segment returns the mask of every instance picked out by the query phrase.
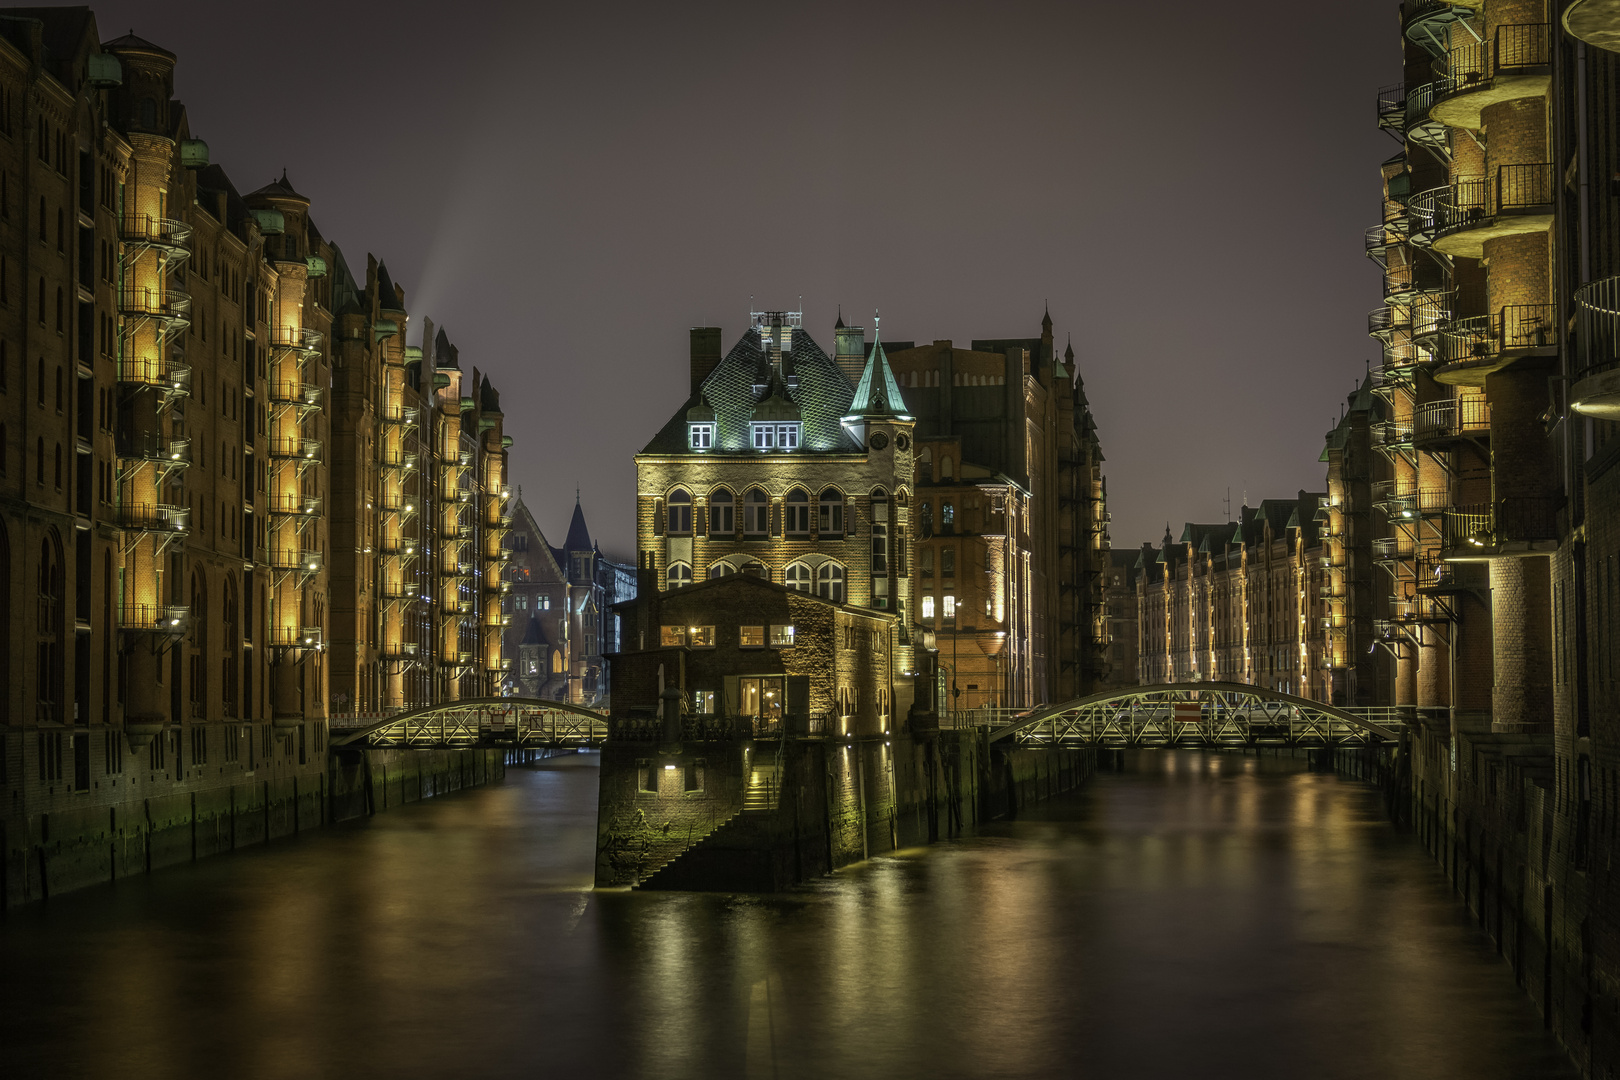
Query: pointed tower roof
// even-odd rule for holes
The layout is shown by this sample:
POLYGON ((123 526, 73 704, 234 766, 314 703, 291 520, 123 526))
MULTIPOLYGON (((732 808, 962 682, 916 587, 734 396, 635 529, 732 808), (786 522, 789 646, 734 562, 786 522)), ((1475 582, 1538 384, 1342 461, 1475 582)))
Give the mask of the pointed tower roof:
POLYGON ((1053 324, 1049 312, 1049 302, 1043 306, 1043 312, 1042 327, 1044 332, 1050 332, 1053 324))
POLYGON ((379 260, 377 275, 379 306, 381 310, 392 311, 402 311, 397 290, 386 267, 386 263, 379 260))
POLYGON ((576 494, 576 504, 564 544, 564 549, 569 552, 578 551, 592 551, 592 544, 577 493, 576 494))
POLYGON ((875 318, 874 343, 852 401, 846 419, 875 416, 900 416, 910 419, 903 411, 905 402, 888 363, 881 341, 880 331, 875 318))
POLYGON ((841 305, 839 305, 837 319, 835 323, 835 329, 842 329, 846 327, 841 317, 841 305))
POLYGON ((251 199, 257 197, 290 199, 300 201, 308 205, 310 199, 295 190, 289 182, 285 168, 281 176, 267 185, 250 193, 247 197, 251 199))

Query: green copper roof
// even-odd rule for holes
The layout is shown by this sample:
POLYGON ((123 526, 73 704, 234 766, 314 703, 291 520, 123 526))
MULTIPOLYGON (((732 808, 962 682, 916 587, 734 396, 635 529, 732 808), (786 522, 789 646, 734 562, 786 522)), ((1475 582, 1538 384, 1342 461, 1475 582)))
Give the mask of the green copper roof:
POLYGON ((879 336, 875 332, 875 340, 846 418, 869 416, 904 416, 899 410, 905 407, 903 396, 890 368, 879 336))

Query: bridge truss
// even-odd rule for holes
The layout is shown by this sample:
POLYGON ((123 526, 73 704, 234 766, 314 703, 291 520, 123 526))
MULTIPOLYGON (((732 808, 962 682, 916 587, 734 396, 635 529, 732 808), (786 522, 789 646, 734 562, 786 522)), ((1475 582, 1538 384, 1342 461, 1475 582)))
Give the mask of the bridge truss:
POLYGON ((1073 746, 1140 747, 1228 747, 1283 746, 1314 748, 1399 743, 1398 726, 1387 726, 1393 719, 1393 710, 1351 710, 1245 684, 1212 682, 1141 686, 1106 692, 1018 714, 997 716, 989 725, 989 742, 1007 739, 1029 748, 1073 746))
POLYGON ((585 707, 560 702, 510 697, 463 700, 399 713, 385 718, 368 718, 355 725, 332 724, 331 746, 351 745, 421 749, 438 748, 496 747, 522 749, 599 747, 608 737, 608 718, 585 707))

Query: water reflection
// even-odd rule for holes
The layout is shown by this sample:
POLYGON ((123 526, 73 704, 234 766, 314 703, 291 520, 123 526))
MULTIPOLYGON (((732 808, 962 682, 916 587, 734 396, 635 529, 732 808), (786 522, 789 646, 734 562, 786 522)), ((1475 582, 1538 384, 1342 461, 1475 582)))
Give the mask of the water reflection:
POLYGON ((1081 792, 963 840, 880 858, 780 897, 589 892, 594 842, 595 759, 580 757, 513 774, 503 786, 389 811, 376 819, 15 912, 0 930, 0 1072, 7 1076, 209 1077, 619 1075, 666 1077, 989 1076, 1511 1077, 1567 1074, 1524 997, 1413 844, 1389 830, 1372 791, 1282 759, 1145 754, 1081 792))

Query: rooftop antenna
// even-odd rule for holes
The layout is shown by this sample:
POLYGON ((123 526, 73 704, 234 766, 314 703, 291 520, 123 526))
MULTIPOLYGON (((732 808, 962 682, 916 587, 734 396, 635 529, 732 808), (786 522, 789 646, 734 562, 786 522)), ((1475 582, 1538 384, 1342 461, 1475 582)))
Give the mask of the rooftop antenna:
POLYGON ((1225 515, 1229 521, 1231 518, 1230 495, 1230 487, 1228 486, 1223 506, 1225 515))

